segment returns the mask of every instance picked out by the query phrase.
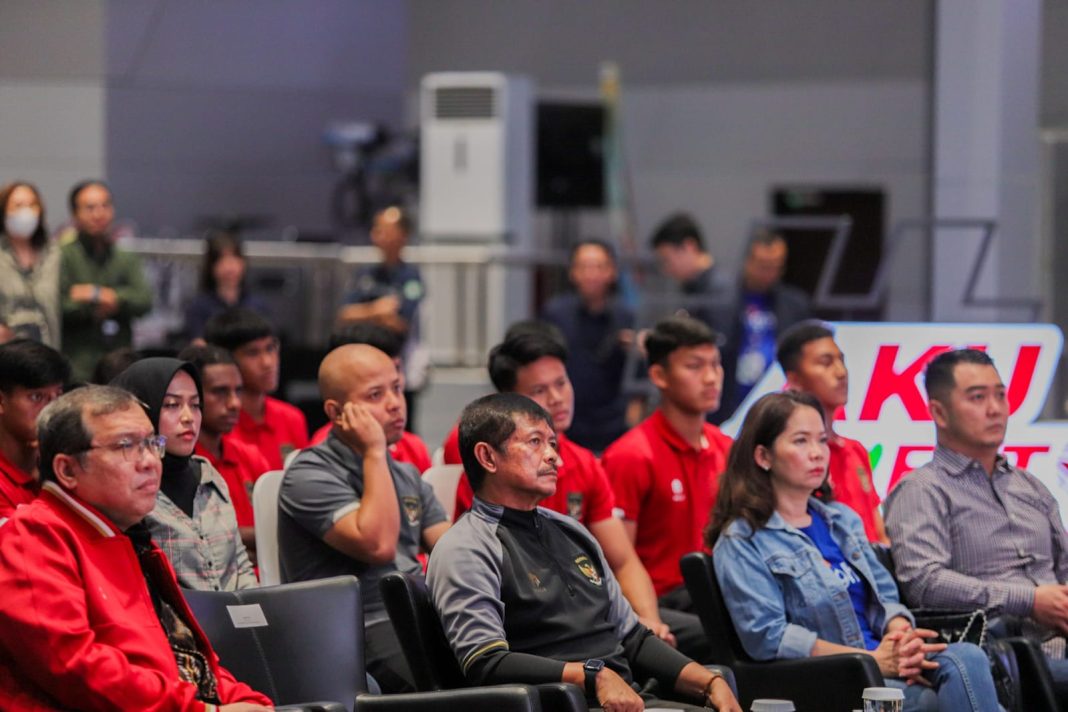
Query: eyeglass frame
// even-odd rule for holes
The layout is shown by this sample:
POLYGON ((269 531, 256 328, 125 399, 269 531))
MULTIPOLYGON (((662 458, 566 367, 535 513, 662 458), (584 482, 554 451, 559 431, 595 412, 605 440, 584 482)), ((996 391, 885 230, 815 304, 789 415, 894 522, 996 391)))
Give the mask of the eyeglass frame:
POLYGON ((162 459, 166 452, 167 437, 162 435, 151 435, 133 442, 125 443, 121 441, 110 444, 90 445, 69 454, 75 455, 96 449, 105 449, 120 452, 124 461, 131 461, 129 454, 133 447, 137 447, 137 453, 134 463, 148 451, 162 459))

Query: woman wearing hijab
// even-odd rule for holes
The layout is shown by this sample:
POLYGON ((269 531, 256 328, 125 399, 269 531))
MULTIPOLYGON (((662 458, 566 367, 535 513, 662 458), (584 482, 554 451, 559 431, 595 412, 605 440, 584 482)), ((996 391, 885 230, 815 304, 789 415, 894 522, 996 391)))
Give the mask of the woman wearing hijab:
POLYGON ((202 388, 198 372, 192 364, 171 358, 154 357, 137 361, 115 378, 112 384, 130 391, 146 404, 149 417, 158 433, 166 438, 162 480, 155 509, 147 518, 153 539, 168 556, 183 587, 204 590, 235 590, 257 586, 254 570, 241 539, 228 488, 219 472, 203 457, 193 455, 201 424, 201 402, 202 388))

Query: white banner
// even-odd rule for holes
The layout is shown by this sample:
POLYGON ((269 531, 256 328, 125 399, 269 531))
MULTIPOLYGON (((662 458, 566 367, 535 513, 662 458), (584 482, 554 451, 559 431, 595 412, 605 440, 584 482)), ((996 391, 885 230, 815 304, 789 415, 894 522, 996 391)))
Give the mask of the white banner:
MULTIPOLYGON (((931 460, 936 431, 927 410, 923 373, 926 363, 944 350, 965 347, 984 349, 992 358, 1007 388, 1010 414, 1003 452, 1011 462, 1035 474, 1056 496, 1061 505, 1062 517, 1068 522, 1068 421, 1042 421, 1038 418, 1045 403, 1063 347, 1063 335, 1057 326, 1046 324, 1025 324, 835 323, 835 339, 844 354, 849 372, 849 396, 847 405, 837 415, 835 431, 864 443, 869 452, 875 486, 882 497, 909 471, 931 460)), ((778 365, 768 370, 732 418, 723 425, 724 432, 735 437, 749 406, 763 394, 783 389, 785 377, 778 365)))

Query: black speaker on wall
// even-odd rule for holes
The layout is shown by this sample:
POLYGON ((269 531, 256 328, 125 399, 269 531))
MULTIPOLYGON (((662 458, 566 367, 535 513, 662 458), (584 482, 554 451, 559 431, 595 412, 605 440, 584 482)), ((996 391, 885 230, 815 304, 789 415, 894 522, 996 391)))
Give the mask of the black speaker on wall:
POLYGON ((574 209, 604 207, 604 108, 598 103, 538 102, 536 120, 536 203, 539 208, 574 209))
MULTIPOLYGON (((852 227, 841 264, 832 282, 832 295, 864 295, 868 293, 883 254, 885 223, 886 198, 884 189, 869 187, 838 187, 795 185, 774 187, 770 193, 771 213, 777 217, 848 215, 852 221, 852 227)), ((786 229, 781 231, 789 247, 784 281, 814 294, 828 256, 834 230, 786 229)), ((882 318, 882 309, 857 310, 821 309, 818 316, 826 319, 873 320, 882 318)))

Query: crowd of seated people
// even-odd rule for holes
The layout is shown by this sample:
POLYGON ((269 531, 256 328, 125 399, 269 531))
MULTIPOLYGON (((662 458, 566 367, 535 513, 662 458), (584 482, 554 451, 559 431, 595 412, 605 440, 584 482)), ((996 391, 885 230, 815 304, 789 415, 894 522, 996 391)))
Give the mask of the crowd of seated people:
MULTIPOLYGON (((471 684, 569 682, 582 687, 592 707, 625 710, 658 707, 742 709, 714 656, 678 564, 689 551, 709 550, 737 636, 753 659, 804 658, 857 650, 872 657, 889 685, 905 690, 905 709, 997 710, 998 704, 986 656, 975 645, 935 643, 904 604, 1010 613, 1043 645, 1058 692, 1068 700, 1068 547, 1056 502, 1039 480, 999 456, 1008 416, 1004 385, 987 355, 969 349, 942 354, 928 365, 927 387, 938 446, 932 463, 903 479, 886 503, 885 527, 864 445, 834 432, 834 412, 846 404, 848 372, 830 326, 774 317, 778 308, 805 311, 780 284, 784 244, 779 236, 759 235, 746 247, 753 274, 726 288, 691 219, 677 216, 654 234, 653 248, 695 299, 709 297, 708 311, 668 314, 638 335, 631 314, 613 300, 613 252, 599 242, 585 241, 572 254, 575 297, 551 302, 544 321, 518 322, 487 355, 488 376, 498 393, 456 409, 457 424, 443 445, 444 461, 462 465, 453 523, 423 473, 432 466, 427 444, 410 430, 405 361, 413 345, 407 326, 394 319, 345 319, 319 366, 318 382, 326 424, 310 437, 304 413, 276 395, 282 368, 276 326, 233 295, 234 276, 221 269, 222 305, 177 357, 145 357, 128 347, 128 323, 146 304, 136 262, 108 240, 114 215, 107 185, 90 180, 70 194, 78 235, 61 248, 64 292, 56 307, 78 335, 49 344, 42 328, 0 346, 0 709, 262 709, 271 701, 231 677, 218 663, 180 589, 232 591, 256 586, 253 488, 265 471, 283 470, 278 498, 278 556, 283 583, 353 574, 361 583, 367 670, 386 694, 417 689, 377 583, 390 572, 424 576, 457 663, 471 684), (764 369, 777 357, 786 376, 787 392, 763 397, 747 411, 737 442, 714 426, 727 390, 747 385, 724 369, 755 368, 757 351, 764 369), (618 349, 640 348, 659 404, 628 429, 618 349), (891 545, 897 580, 879 564, 872 547, 891 545), (723 294, 736 315, 722 321, 723 294), (981 530, 959 524, 979 516, 981 530)), ((22 183, 9 193, 3 248, 21 265, 29 252, 10 245, 44 220, 39 197, 22 183)), ((398 256, 405 241, 382 235, 384 282, 415 279, 398 256)), ((387 293, 352 305, 400 305, 387 293)), ((409 227, 390 213, 378 229, 409 227)), ((416 304, 423 292, 403 283, 399 288, 416 304)))

